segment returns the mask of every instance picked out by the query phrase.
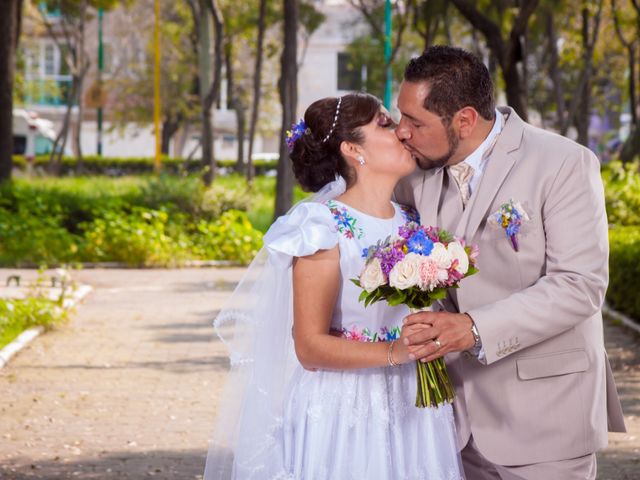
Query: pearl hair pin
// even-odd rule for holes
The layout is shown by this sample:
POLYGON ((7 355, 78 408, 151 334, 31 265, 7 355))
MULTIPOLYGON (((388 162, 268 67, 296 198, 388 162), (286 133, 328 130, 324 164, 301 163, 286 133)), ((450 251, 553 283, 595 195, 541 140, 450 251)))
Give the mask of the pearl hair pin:
POLYGON ((332 125, 329 132, 323 139, 320 143, 325 143, 330 137, 334 130, 337 123, 341 105, 342 97, 339 97, 338 100, 336 110, 333 121, 332 125))

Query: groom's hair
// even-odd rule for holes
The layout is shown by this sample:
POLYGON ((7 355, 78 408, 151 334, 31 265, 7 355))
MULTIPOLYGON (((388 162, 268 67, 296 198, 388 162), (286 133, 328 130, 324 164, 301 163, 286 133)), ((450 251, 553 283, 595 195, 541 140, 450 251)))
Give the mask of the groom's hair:
POLYGON ((445 121, 450 122, 454 114, 461 109, 468 106, 473 107, 485 120, 493 120, 495 116, 495 104, 493 84, 488 70, 479 58, 464 49, 448 46, 437 45, 429 47, 418 57, 411 59, 404 72, 404 80, 412 83, 427 82, 430 88, 423 105, 425 109, 442 117, 445 121))

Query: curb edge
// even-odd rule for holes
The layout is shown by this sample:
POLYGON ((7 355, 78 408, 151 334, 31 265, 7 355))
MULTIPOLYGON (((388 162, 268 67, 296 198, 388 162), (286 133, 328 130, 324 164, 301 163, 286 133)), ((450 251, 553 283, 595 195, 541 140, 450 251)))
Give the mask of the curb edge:
MULTIPOLYGON (((26 346, 43 332, 44 328, 40 326, 37 326, 24 331, 10 343, 0 350, 0 370, 8 363, 11 358, 26 346)), ((89 285, 82 284, 77 289, 72 296, 64 300, 63 305, 64 309, 71 309, 83 300, 94 288, 89 285)))

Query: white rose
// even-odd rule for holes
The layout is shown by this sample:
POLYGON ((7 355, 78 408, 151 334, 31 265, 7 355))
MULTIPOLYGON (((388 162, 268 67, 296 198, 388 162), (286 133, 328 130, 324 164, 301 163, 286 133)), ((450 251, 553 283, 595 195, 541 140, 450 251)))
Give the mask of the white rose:
POLYGON ((383 272, 381 268, 381 263, 378 258, 374 258, 365 265, 359 279, 361 285, 367 292, 371 292, 380 286, 386 283, 386 280, 383 272))
POLYGON ((458 263, 456 267, 456 271, 463 275, 466 274, 469 268, 469 259, 467 254, 465 250, 459 242, 456 241, 449 243, 447 249, 453 260, 458 260, 458 263))
POLYGON ((408 253, 404 259, 397 263, 389 273, 389 282, 390 286, 400 289, 407 289, 416 286, 420 280, 420 265, 424 257, 415 253, 408 253))
POLYGON ((428 257, 435 262, 439 269, 449 269, 453 260, 451 254, 447 250, 443 243, 438 242, 434 244, 433 249, 428 257))

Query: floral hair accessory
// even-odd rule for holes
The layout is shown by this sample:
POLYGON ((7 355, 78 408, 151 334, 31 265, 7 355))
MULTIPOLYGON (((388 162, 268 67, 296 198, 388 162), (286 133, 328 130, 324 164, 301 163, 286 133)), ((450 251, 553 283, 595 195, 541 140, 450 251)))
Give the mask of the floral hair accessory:
POLYGON ((296 123, 292 125, 291 130, 286 132, 286 141, 289 153, 291 153, 294 147, 296 141, 303 135, 310 132, 302 118, 296 123))
POLYGON ((520 203, 511 199, 502 205, 498 211, 491 215, 490 220, 493 224, 503 228, 513 247, 516 252, 519 251, 517 236, 520 230, 522 223, 530 220, 530 218, 520 203))

